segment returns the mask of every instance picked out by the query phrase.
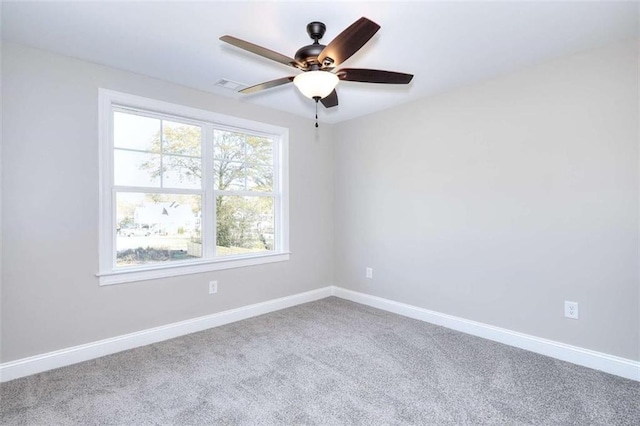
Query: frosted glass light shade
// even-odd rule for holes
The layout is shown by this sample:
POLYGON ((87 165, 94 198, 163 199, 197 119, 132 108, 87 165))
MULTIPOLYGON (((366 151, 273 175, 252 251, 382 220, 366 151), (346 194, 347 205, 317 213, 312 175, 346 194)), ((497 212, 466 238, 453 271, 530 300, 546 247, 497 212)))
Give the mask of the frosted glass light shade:
POLYGON ((327 71, 309 71, 298 75, 294 79, 294 83, 303 95, 312 99, 316 97, 324 98, 332 92, 340 80, 335 74, 327 71))

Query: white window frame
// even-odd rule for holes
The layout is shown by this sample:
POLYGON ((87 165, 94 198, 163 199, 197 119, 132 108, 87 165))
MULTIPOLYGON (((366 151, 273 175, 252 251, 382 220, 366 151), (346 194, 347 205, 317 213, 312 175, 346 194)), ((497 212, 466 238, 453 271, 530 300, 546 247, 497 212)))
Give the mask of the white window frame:
MULTIPOLYGON (((289 132, 286 128, 240 118, 100 88, 99 95, 99 271, 96 275, 100 285, 108 285, 250 266, 290 260, 289 245, 288 142, 289 132), (220 195, 229 195, 229 191, 216 191, 213 187, 213 179, 202 179, 202 235, 211 235, 208 239, 211 243, 203 247, 203 255, 201 259, 131 266, 116 266, 116 233, 114 167, 113 110, 139 110, 146 115, 158 115, 169 119, 178 118, 186 122, 193 121, 203 125, 202 166, 204 171, 203 176, 213 176, 213 130, 226 130, 271 137, 274 142, 274 189, 273 193, 275 210, 275 246, 273 252, 215 257, 215 196, 220 195)), ((181 190, 164 190, 173 194, 181 190)), ((238 192, 238 195, 251 195, 250 193, 238 192)))

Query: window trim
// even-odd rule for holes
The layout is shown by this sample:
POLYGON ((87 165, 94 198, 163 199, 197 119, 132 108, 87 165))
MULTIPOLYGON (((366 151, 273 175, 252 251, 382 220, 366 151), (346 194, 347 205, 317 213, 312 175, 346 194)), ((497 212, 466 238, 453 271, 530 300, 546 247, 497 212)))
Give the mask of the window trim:
MULTIPOLYGON (((107 285, 185 275, 226 269, 237 268, 289 260, 289 192, 288 188, 289 172, 288 144, 289 132, 287 128, 207 111, 106 89, 99 88, 99 138, 99 272, 95 274, 99 279, 99 285, 107 285), (203 258, 198 260, 176 261, 169 264, 152 264, 122 267, 115 267, 115 217, 114 150, 112 112, 114 108, 121 110, 129 110, 147 115, 170 116, 182 118, 186 121, 206 122, 221 130, 239 131, 244 133, 273 136, 279 142, 274 144, 274 169, 279 170, 274 181, 273 197, 280 200, 280 208, 276 209, 274 218, 278 251, 245 255, 227 256, 215 258, 210 250, 203 246, 203 258)), ((215 198, 217 193, 213 188, 213 182, 208 182, 204 178, 201 192, 210 196, 203 196, 203 211, 212 211, 215 227, 215 198)), ((201 153, 204 167, 213 166, 213 145, 205 142, 201 153)), ((203 131, 204 141, 210 141, 214 137, 209 132, 210 126, 204 126, 203 131)))

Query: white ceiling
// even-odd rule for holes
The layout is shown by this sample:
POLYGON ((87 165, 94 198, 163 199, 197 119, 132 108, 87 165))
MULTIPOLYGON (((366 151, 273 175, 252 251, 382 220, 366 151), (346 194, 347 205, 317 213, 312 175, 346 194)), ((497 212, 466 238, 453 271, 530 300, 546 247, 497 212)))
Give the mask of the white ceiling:
POLYGON ((237 49, 218 40, 221 35, 229 34, 290 56, 300 47, 312 43, 306 33, 306 23, 317 20, 326 23, 327 31, 321 42, 325 45, 355 20, 364 16, 378 23, 382 28, 365 47, 344 63, 345 67, 374 68, 411 73, 416 76, 409 86, 389 86, 348 82, 341 82, 338 87, 340 105, 330 110, 320 109, 320 120, 327 122, 343 121, 511 71, 555 57, 638 36, 638 3, 628 2, 348 2, 237 2, 122 2, 105 1, 57 3, 2 2, 2 39, 11 41, 162 79, 199 89, 312 118, 315 104, 297 92, 292 84, 251 95, 242 95, 213 85, 220 79, 228 79, 250 85, 298 73, 296 70, 237 49))

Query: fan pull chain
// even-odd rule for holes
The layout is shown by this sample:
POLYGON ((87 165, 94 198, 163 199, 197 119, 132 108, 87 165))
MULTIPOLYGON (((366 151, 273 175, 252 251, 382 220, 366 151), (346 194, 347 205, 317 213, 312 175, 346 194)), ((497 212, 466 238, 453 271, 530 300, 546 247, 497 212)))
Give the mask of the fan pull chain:
POLYGON ((316 118, 315 127, 317 128, 319 127, 318 122, 318 101, 316 98, 315 105, 315 110, 316 108, 315 115, 315 120, 316 118))

